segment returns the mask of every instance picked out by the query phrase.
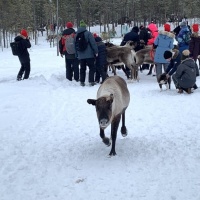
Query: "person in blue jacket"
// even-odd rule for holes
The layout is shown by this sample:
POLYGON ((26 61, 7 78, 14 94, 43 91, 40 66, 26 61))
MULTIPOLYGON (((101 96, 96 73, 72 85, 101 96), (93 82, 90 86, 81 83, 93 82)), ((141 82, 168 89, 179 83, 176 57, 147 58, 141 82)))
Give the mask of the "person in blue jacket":
POLYGON ((174 48, 174 44, 173 44, 175 36, 174 34, 167 31, 160 30, 158 35, 154 42, 154 46, 156 49, 154 59, 154 61, 156 65, 156 72, 157 80, 162 73, 162 66, 164 67, 164 71, 166 70, 169 64, 169 63, 164 57, 164 52, 168 50, 172 50, 174 48))
POLYGON ((91 32, 86 29, 86 24, 82 19, 80 22, 80 26, 77 30, 77 33, 75 37, 75 42, 76 40, 76 38, 79 33, 84 32, 84 36, 86 39, 88 43, 87 48, 83 51, 79 51, 76 49, 75 49, 78 60, 80 60, 80 84, 81 86, 85 86, 86 71, 87 65, 89 68, 89 86, 95 86, 94 77, 96 71, 95 66, 95 57, 99 56, 98 55, 98 48, 94 38, 91 32))

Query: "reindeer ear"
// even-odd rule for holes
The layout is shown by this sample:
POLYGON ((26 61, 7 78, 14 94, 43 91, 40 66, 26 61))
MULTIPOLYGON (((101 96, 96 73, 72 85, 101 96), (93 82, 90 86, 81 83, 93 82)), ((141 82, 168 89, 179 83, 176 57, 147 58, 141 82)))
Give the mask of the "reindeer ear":
POLYGON ((88 99, 87 102, 88 104, 92 104, 94 107, 96 104, 96 100, 94 99, 88 99))

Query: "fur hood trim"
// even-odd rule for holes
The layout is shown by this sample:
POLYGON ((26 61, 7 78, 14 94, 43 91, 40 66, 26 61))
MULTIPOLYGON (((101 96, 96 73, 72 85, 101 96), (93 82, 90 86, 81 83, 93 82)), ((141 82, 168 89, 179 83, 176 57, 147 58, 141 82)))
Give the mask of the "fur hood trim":
POLYGON ((26 37, 20 34, 19 35, 21 38, 26 39, 26 37))
POLYGON ((189 60, 193 60, 194 61, 193 59, 189 57, 190 58, 187 58, 181 61, 181 63, 183 63, 189 60))
POLYGON ((179 54, 179 50, 175 49, 172 50, 172 51, 174 54, 172 58, 172 59, 176 59, 179 54))
POLYGON ((200 38, 200 35, 196 32, 195 32, 191 34, 191 37, 200 38))
POLYGON ((160 36, 161 35, 165 35, 174 39, 175 37, 175 35, 173 33, 161 30, 162 31, 159 31, 160 36))

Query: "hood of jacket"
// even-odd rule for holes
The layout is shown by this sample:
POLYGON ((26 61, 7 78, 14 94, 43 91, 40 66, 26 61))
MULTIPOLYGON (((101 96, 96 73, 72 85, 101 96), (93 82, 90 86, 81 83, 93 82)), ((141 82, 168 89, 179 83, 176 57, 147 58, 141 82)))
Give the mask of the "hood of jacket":
POLYGON ((149 24, 148 28, 152 31, 150 32, 154 32, 158 31, 158 29, 156 25, 157 24, 152 23, 150 24, 149 24))
POLYGON ((195 32, 191 34, 191 38, 195 40, 193 41, 200 41, 200 37, 199 33, 195 32))
POLYGON ((159 30, 159 35, 164 37, 168 36, 166 37, 173 38, 174 40, 175 36, 173 33, 162 30, 160 32, 159 30))
POLYGON ((177 58, 179 54, 179 50, 175 49, 172 50, 172 51, 174 54, 172 58, 172 59, 176 59, 177 58))
POLYGON ((87 30, 86 27, 79 27, 77 31, 77 33, 79 33, 83 32, 87 30))
POLYGON ((65 29, 62 33, 63 37, 65 35, 69 35, 76 32, 75 31, 73 28, 67 28, 69 29, 65 29))
POLYGON ((19 40, 27 39, 25 37, 20 34, 21 35, 16 36, 14 40, 17 41, 21 41, 19 40))
POLYGON ((187 58, 181 62, 183 64, 191 68, 195 68, 194 61, 192 58, 187 58))

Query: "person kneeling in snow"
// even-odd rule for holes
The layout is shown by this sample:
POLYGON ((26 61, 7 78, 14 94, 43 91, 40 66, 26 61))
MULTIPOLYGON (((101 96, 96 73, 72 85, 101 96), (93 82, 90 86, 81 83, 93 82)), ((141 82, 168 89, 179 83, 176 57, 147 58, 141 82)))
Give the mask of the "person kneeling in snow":
POLYGON ((187 92, 189 95, 191 92, 191 88, 194 87, 196 81, 197 71, 197 66, 193 59, 191 57, 190 59, 190 54, 189 50, 184 50, 182 53, 182 61, 180 65, 178 67, 176 72, 172 77, 174 83, 177 89, 179 89, 178 93, 183 93, 183 91, 187 92))

